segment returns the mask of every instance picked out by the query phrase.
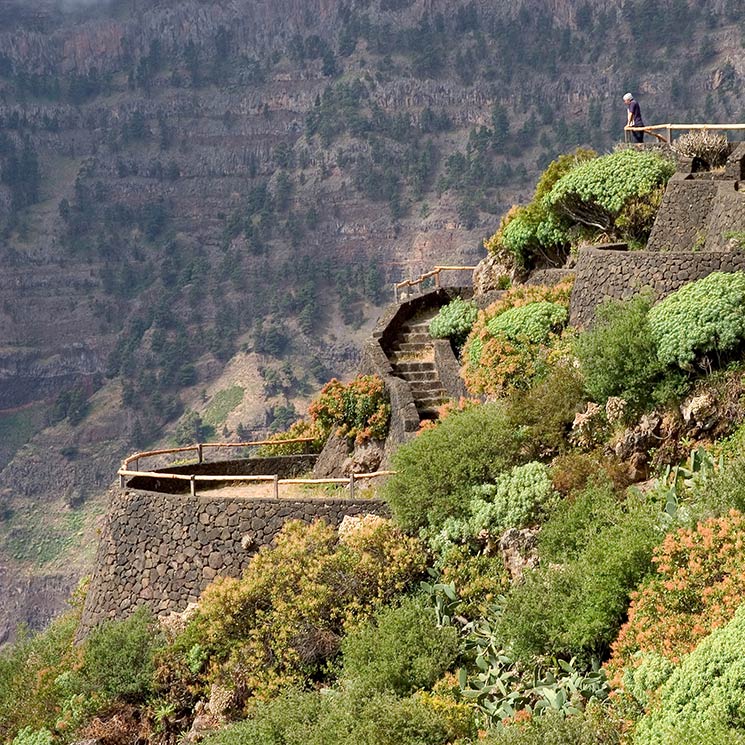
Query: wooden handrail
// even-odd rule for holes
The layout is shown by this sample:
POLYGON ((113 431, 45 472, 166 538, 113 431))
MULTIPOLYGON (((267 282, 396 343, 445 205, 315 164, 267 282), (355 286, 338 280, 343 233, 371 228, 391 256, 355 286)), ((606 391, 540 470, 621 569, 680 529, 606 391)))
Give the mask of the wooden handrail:
POLYGON ((731 130, 740 131, 745 130, 745 123, 711 124, 682 124, 668 123, 670 124, 650 125, 646 125, 641 127, 629 126, 624 126, 625 138, 628 142, 628 132, 640 131, 645 132, 668 144, 672 144, 672 132, 677 131, 699 130, 708 131, 716 131, 731 130), (656 130, 667 130, 667 135, 666 139, 656 133, 656 130))
POLYGON ((309 437, 303 438, 296 438, 281 440, 265 440, 245 442, 225 443, 201 443, 173 448, 168 448, 134 453, 123 461, 124 468, 134 461, 149 457, 159 455, 173 454, 192 451, 200 452, 204 448, 245 447, 268 445, 275 445, 294 444, 304 442, 313 442, 315 438, 309 437))
POLYGON ((398 290, 405 287, 411 287, 419 285, 431 277, 435 277, 435 287, 440 288, 440 273, 446 271, 472 271, 477 268, 474 266, 436 266, 431 270, 422 274, 416 279, 404 280, 394 284, 394 293, 395 301, 398 302, 398 290))
POLYGON ((314 479, 290 478, 280 479, 277 474, 271 475, 194 474, 181 474, 153 471, 141 471, 122 468, 117 471, 122 489, 126 486, 125 479, 139 477, 169 480, 186 481, 190 482, 190 491, 192 496, 196 496, 196 482, 253 482, 274 483, 274 497, 279 499, 279 485, 338 485, 345 484, 349 486, 350 496, 354 497, 355 481, 362 480, 369 480, 386 476, 395 475, 395 471, 380 471, 358 474, 352 474, 348 477, 340 478, 314 479))

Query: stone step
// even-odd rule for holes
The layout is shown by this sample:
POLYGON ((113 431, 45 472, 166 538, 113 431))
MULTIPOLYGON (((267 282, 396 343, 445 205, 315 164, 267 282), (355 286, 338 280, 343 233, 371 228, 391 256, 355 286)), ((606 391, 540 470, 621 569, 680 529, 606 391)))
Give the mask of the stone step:
POLYGON ((417 411, 421 420, 437 420, 439 417, 439 412, 437 408, 417 408, 417 411))
POLYGON ((444 391, 442 396, 423 397, 421 398, 415 397, 415 402, 417 410, 426 409, 432 409, 441 406, 448 398, 444 391))
POLYGON ((393 352, 387 356, 393 368, 415 370, 434 369, 434 362, 433 355, 429 354, 422 354, 416 355, 411 353, 393 352), (411 367, 411 365, 425 365, 425 367, 411 367))
POLYGON ((412 360, 397 360, 391 359, 392 366, 398 375, 411 372, 420 372, 435 371, 435 367, 434 362, 425 360, 424 361, 412 360))
POLYGON ((439 380, 436 370, 432 369, 431 370, 419 371, 396 370, 396 375, 410 383, 435 381, 439 380))
POLYGON ((423 352, 428 350, 430 345, 420 342, 412 342, 400 341, 395 343, 392 349, 393 352, 400 352, 412 354, 423 352))
POLYGON ((415 398, 419 397, 423 397, 430 393, 432 396, 439 395, 446 395, 446 392, 439 379, 431 379, 433 380, 417 381, 409 381, 410 387, 415 398))
POLYGON ((402 334, 399 338, 397 343, 418 343, 431 344, 433 340, 429 333, 417 331, 413 331, 408 333, 402 334))
POLYGON ((428 321, 416 322, 414 323, 408 322, 403 325, 400 332, 401 334, 416 333, 429 333, 429 327, 431 320, 426 320, 428 321))

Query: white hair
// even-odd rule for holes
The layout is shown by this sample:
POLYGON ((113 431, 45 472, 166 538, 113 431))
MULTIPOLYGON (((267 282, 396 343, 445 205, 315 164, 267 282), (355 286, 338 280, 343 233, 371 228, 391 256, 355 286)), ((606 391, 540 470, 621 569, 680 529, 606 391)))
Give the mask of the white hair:
POLYGON ((633 96, 631 93, 627 93, 623 96, 623 100, 626 101, 628 101, 633 100, 633 96))

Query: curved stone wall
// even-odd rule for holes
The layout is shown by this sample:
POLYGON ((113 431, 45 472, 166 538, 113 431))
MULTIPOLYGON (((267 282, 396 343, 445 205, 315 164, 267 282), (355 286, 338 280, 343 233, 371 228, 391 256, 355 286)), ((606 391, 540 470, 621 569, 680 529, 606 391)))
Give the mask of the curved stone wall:
POLYGON ((346 515, 376 514, 387 515, 387 507, 382 501, 369 499, 309 498, 301 499, 192 497, 127 489, 114 495, 100 539, 95 570, 87 596, 80 633, 84 634, 98 623, 106 619, 126 616, 138 606, 147 605, 157 614, 183 610, 189 602, 195 601, 204 588, 217 576, 240 576, 261 546, 269 545, 286 520, 297 519, 307 522, 323 519, 336 527, 346 515))
POLYGON ((651 288, 657 299, 662 298, 687 283, 704 277, 715 271, 731 272, 745 269, 745 252, 675 252, 602 250, 587 248, 580 250, 575 269, 575 278, 570 307, 570 324, 581 327, 589 325, 598 306, 606 298, 627 299, 643 288, 651 288))
MULTIPOLYGON (((407 321, 421 311, 431 308, 441 307, 456 297, 469 297, 472 288, 464 287, 447 287, 430 291, 388 306, 380 316, 372 335, 363 348, 359 371, 362 374, 375 374, 382 378, 389 394, 391 407, 391 419, 382 462, 382 467, 388 467, 393 453, 402 444, 408 441, 418 431, 420 419, 409 383, 393 375, 393 370, 387 354, 396 337, 407 321)), ((435 358, 440 378, 450 396, 457 398, 464 394, 464 388, 452 371, 458 364, 453 354, 441 347, 435 358)))

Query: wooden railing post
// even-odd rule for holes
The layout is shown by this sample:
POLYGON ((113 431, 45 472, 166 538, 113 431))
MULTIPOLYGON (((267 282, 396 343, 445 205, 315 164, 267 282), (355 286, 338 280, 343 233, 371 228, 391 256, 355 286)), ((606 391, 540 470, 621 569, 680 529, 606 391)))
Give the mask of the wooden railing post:
POLYGON ((273 483, 274 498, 279 500, 279 476, 278 474, 274 474, 273 483))
POLYGON ((120 475, 119 480, 119 485, 122 490, 126 487, 126 479, 124 475, 120 475))
POLYGON ((196 479, 194 475, 190 475, 190 492, 192 497, 196 497, 196 479))
POLYGON ((355 495, 355 475, 356 474, 352 473, 349 478, 349 486, 350 498, 353 499, 355 495))
POLYGON ((202 443, 198 443, 197 446, 198 463, 202 464, 203 460, 203 447, 202 443))

